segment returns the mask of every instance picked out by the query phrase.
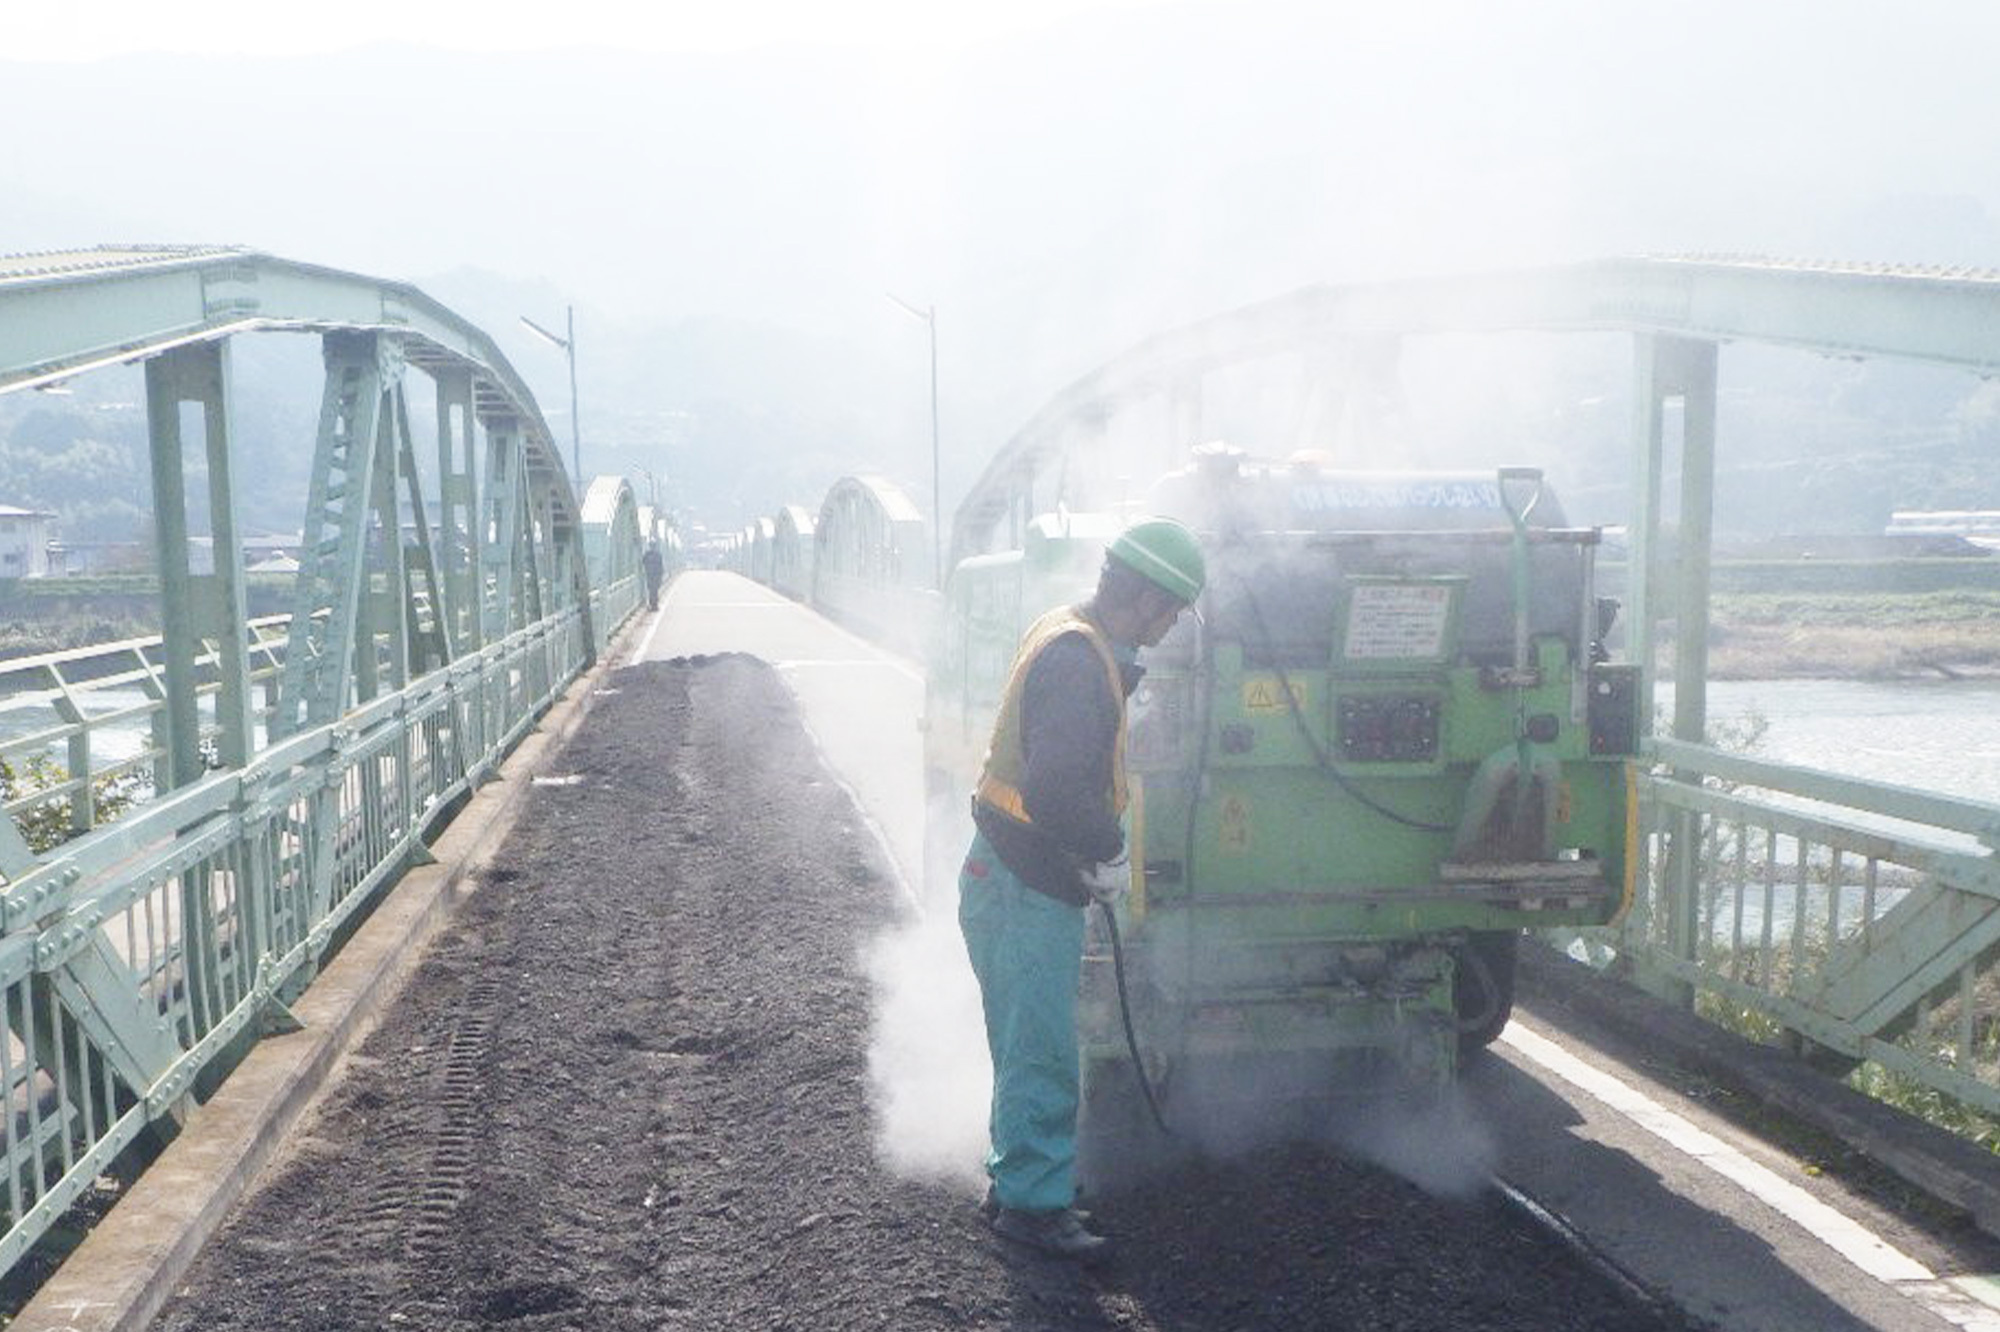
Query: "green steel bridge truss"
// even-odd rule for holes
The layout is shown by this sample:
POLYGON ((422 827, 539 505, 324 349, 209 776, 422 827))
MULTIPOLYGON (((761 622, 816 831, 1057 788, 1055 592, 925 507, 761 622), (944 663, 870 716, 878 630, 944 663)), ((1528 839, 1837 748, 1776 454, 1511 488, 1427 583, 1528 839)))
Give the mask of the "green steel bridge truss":
MULTIPOLYGON (((1649 739, 1637 781, 1642 874, 1623 920, 1573 942, 1670 1000, 1732 1008, 1789 1045, 1839 1069, 1864 1060, 2000 1117, 2000 860, 2000 806, 1749 759, 1704 745, 1718 366, 1723 345, 1751 342, 1846 358, 1887 357, 1989 376, 2000 372, 2000 275, 1951 270, 1694 258, 1626 259, 1465 277, 1310 288, 1157 335, 1063 389, 999 450, 955 513, 951 562, 1016 543, 1032 516, 1063 501, 1089 509, 1074 493, 1125 412, 1151 413, 1164 472, 1200 443, 1208 377, 1274 357, 1296 357, 1306 370, 1296 420, 1365 419, 1396 407, 1403 340, 1431 334, 1528 332, 1628 334, 1634 349, 1632 557, 1626 611, 1634 661, 1658 662, 1662 594, 1679 607, 1673 653, 1675 696, 1670 733, 1649 739), (1670 405, 1680 407, 1677 549, 1670 556, 1662 539, 1670 405)), ((1651 671, 1639 715, 1653 717, 1651 671)))
MULTIPOLYGON (((11 1265, 121 1150, 184 1113, 197 1080, 274 1020, 352 917, 423 850, 423 834, 481 779, 639 602, 641 520, 628 485, 601 477, 580 505, 533 399, 487 337, 410 287, 236 250, 147 249, 0 259, 0 392, 43 386, 119 362, 145 363, 164 636, 0 665, 0 695, 44 708, 47 725, 0 748, 0 758, 62 749, 67 776, 9 804, 0 826, 0 981, 9 1019, 0 1059, 6 1177, 0 1268, 11 1265), (318 333, 327 370, 291 615, 249 620, 230 480, 228 338, 256 330, 318 333), (201 420, 215 570, 190 568, 182 424, 201 420), (412 367, 435 382, 437 495, 423 495, 404 384, 412 367), (104 778, 142 777, 153 797, 105 825, 97 805, 104 778), (135 752, 105 753, 102 735, 139 724, 148 738, 135 752), (49 823, 70 838, 40 850, 16 829, 49 823)), ((1626 332, 1635 345, 1632 635, 1637 658, 1655 660, 1658 588, 1681 606, 1674 721, 1637 774, 1644 873, 1625 919, 1580 941, 1669 997, 1711 996, 1763 1017, 1802 1048, 1843 1061, 1866 1060, 2000 1114, 2000 1034, 1991 1017, 2000 935, 2000 806, 1745 759, 1706 747, 1706 624, 1719 346, 1749 340, 1837 355, 1899 357, 1989 374, 2000 368, 2000 282, 1986 275, 1699 260, 1630 260, 1473 278, 1312 289, 1154 338, 1062 392, 999 452, 955 515, 953 559, 984 550, 1034 511, 1036 487, 1131 406, 1165 406, 1173 457, 1199 440, 1204 377, 1265 356, 1307 355, 1320 396, 1359 404, 1389 396, 1401 338, 1464 331, 1626 332), (1680 559, 1660 557, 1667 404, 1680 403, 1680 559)), ((844 567, 826 543, 843 525, 820 513, 816 582, 844 567)))
POLYGON ((0 663, 0 700, 39 723, 0 749, 18 771, 53 751, 65 761, 40 789, 15 791, 0 822, 0 985, 8 1020, 0 1048, 0 1271, 12 1265, 117 1156, 147 1132, 171 1132, 198 1089, 274 1023, 357 915, 425 849, 424 839, 499 762, 641 602, 639 514, 629 484, 600 477, 581 506, 532 394, 486 335, 412 287, 236 249, 124 248, 0 259, 0 393, 46 387, 113 364, 143 362, 163 632, 159 638, 0 663), (232 482, 230 340, 269 330, 319 335, 326 369, 290 615, 250 620, 232 482), (435 386, 435 494, 424 494, 406 387, 414 368, 435 386), (199 572, 190 558, 187 452, 201 451, 214 567, 199 572), (107 822, 102 797, 122 784, 147 797, 107 822))

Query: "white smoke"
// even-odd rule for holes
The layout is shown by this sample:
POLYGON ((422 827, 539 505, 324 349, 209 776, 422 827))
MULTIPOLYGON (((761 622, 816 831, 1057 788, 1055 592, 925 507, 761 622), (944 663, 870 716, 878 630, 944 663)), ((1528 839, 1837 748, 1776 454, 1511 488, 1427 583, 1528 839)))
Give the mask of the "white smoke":
MULTIPOLYGON (((894 1173, 912 1179, 976 1184, 984 1180, 982 1163, 987 1150, 991 1075, 979 992, 956 920, 956 887, 952 875, 934 865, 919 914, 870 941, 862 961, 874 989, 874 1014, 869 1055, 869 1080, 875 1113, 878 1154, 894 1173)), ((961 808, 955 818, 933 810, 934 841, 964 847, 971 827, 961 808)))
POLYGON ((1487 1187, 1497 1163, 1497 1146, 1488 1123, 1467 1100, 1462 1089, 1453 1084, 1433 1103, 1417 1108, 1382 1109, 1355 1117, 1337 1128, 1334 1141, 1349 1154, 1393 1172, 1435 1197, 1471 1198, 1487 1187))

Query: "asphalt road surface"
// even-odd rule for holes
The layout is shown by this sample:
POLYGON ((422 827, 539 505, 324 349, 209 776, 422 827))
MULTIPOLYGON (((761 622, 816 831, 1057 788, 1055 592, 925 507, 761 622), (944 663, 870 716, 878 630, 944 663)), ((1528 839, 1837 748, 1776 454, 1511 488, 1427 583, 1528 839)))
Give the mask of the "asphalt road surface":
POLYGON ((1683 1324, 1656 1316, 1485 1192, 1443 1199, 1331 1149, 1293 1145, 1186 1163, 1143 1185, 1091 1200, 1120 1255, 1095 1272, 1010 1247, 978 1218, 974 1185, 899 1178, 877 1154, 867 1061, 872 999, 861 950, 907 908, 877 840, 825 770, 776 671, 748 657, 726 656, 640 663, 619 671, 486 876, 313 1117, 215 1241, 155 1325, 162 1329, 878 1329, 1441 1329, 1634 1332, 1683 1324))

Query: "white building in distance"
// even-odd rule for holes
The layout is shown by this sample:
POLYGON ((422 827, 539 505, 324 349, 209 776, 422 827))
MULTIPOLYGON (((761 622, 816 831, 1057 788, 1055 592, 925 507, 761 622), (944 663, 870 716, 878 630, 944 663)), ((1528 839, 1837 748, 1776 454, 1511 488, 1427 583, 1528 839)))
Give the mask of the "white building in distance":
POLYGON ((0 579, 46 576, 49 572, 48 551, 54 514, 4 505, 0 505, 0 579))
POLYGON ((1886 531, 1888 535, 1956 535, 1985 548, 2000 550, 2000 510, 1961 510, 1905 511, 1894 511, 1886 531))

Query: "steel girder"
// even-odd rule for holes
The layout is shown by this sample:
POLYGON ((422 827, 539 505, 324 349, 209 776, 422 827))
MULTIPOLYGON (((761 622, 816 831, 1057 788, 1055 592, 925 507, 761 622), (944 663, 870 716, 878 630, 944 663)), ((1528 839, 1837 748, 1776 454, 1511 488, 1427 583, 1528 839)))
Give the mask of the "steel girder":
MULTIPOLYGON (((102 366, 148 358, 156 488, 179 496, 177 404, 198 401, 208 422, 211 490, 228 496, 226 374, 210 369, 211 391, 180 360, 250 330, 319 332, 327 343, 328 384, 321 417, 291 646, 272 723, 275 736, 332 717, 346 706, 465 652, 558 606, 580 605, 589 616, 585 563, 579 551, 551 552, 548 541, 579 542, 577 497, 532 394, 487 335, 413 287, 234 248, 131 247, 0 258, 0 392, 49 385, 102 366), (437 379, 441 475, 437 542, 418 486, 402 380, 405 366, 421 368, 437 379), (489 430, 489 458, 502 457, 505 525, 482 532, 471 460, 475 420, 489 430), (499 537, 499 569, 486 546, 499 537)), ((170 785, 200 773, 188 672, 197 630, 224 618, 240 628, 241 570, 233 532, 215 531, 218 569, 214 588, 186 570, 183 509, 167 502, 158 528, 166 602, 170 754, 160 776, 170 785)), ((220 728, 231 758, 247 752, 250 737, 236 690, 220 728)))
POLYGON ((254 746, 244 566, 232 485, 228 411, 228 364, 226 343, 202 343, 180 346, 147 360, 146 373, 156 552, 161 584, 166 711, 164 756, 156 768, 155 785, 164 791, 197 780, 209 765, 202 749, 197 706, 196 658, 205 639, 213 641, 221 687, 216 700, 216 763, 240 768, 254 746), (185 402, 199 406, 203 423, 213 572, 199 576, 190 570, 184 455, 180 408, 185 402))
POLYGON ((926 530, 921 513, 897 485, 878 476, 841 477, 825 496, 813 526, 813 566, 815 578, 859 578, 886 587, 924 587, 927 572, 921 559, 926 530))

